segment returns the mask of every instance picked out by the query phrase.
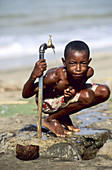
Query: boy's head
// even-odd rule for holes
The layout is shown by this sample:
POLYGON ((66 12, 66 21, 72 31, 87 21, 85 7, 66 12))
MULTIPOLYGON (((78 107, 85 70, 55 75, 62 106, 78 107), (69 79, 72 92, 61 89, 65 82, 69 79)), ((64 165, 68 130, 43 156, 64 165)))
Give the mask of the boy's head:
POLYGON ((67 56, 69 52, 70 51, 85 51, 87 54, 89 59, 90 53, 90 51, 88 46, 85 42, 77 40, 76 41, 72 41, 66 45, 64 53, 65 60, 67 56))
POLYGON ((85 76, 86 73, 88 69, 88 66, 91 60, 91 58, 89 58, 90 53, 89 48, 86 43, 85 43, 82 41, 73 41, 69 43, 68 43, 65 48, 64 54, 64 58, 62 58, 63 63, 66 68, 68 75, 69 75, 74 78, 76 79, 80 79, 84 76, 85 76))

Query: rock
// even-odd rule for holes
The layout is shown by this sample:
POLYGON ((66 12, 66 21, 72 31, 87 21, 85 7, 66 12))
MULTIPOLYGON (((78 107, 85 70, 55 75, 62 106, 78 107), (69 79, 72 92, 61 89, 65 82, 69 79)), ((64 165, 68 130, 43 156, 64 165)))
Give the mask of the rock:
MULTIPOLYGON (((54 153, 50 154, 49 148, 52 149, 52 146, 54 149, 54 144, 58 144, 56 145, 57 149, 55 150, 58 150, 58 146, 60 147, 60 143, 62 143, 64 143, 63 142, 67 144, 66 146, 68 149, 68 145, 71 144, 73 145, 71 146, 79 151, 79 153, 78 153, 83 160, 86 160, 91 159, 95 157, 99 149, 100 148, 101 148, 106 141, 107 140, 110 138, 110 131, 106 130, 100 130, 88 128, 82 128, 80 132, 76 134, 73 134, 69 137, 64 139, 60 139, 60 142, 59 144, 59 138, 57 139, 53 133, 48 131, 48 130, 42 127, 42 131, 44 131, 43 136, 42 134, 42 139, 46 141, 44 143, 42 146, 43 149, 42 150, 40 144, 39 144, 42 156, 43 154, 47 156, 48 154, 49 156, 51 155, 56 158, 59 153, 57 155, 57 152, 53 152, 54 153), (48 148, 47 149, 45 154, 45 151, 43 152, 44 148, 48 148), (52 140, 52 145, 50 141, 50 140, 52 140), (50 146, 49 144, 46 144, 50 142, 50 146), (56 155, 54 154, 56 153, 56 155)), ((36 137, 36 133, 30 132, 34 130, 36 130, 36 125, 31 125, 26 126, 18 132, 25 132, 23 133, 19 133, 17 134, 22 140, 26 138, 28 139, 32 138, 32 141, 35 135, 36 137), (25 134, 26 130, 28 132, 25 134)), ((60 156, 58 158, 60 157, 60 159, 64 159, 64 157, 62 155, 63 153, 60 153, 60 156)), ((72 157, 74 157, 73 155, 71 156, 70 154, 69 159, 75 159, 72 157)), ((64 151, 64 155, 66 155, 68 152, 66 148, 66 151, 64 151)), ((77 157, 76 159, 78 159, 77 157)))
POLYGON ((104 144, 102 148, 100 148, 99 153, 98 151, 97 156, 102 156, 100 155, 108 156, 111 160, 112 158, 112 139, 108 140, 107 140, 105 144, 104 144))
POLYGON ((85 128, 81 131, 83 132, 78 132, 80 133, 76 134, 76 137, 80 136, 80 141, 83 141, 84 151, 83 155, 82 153, 81 156, 83 160, 87 160, 91 159, 95 157, 98 151, 104 144, 107 140, 111 138, 111 132, 107 130, 100 130, 102 129, 97 130, 85 128))
POLYGON ((0 154, 6 153, 8 149, 6 148, 8 148, 7 141, 10 141, 11 138, 15 136, 15 133, 12 133, 8 132, 6 133, 0 133, 0 154))
MULTIPOLYGON (((61 140, 59 144, 59 141, 57 138, 54 138, 51 140, 56 139, 57 145, 52 144, 52 146, 47 148, 46 155, 52 155, 53 157, 57 157, 61 159, 63 159, 67 157, 64 155, 68 155, 69 159, 73 160, 74 155, 73 153, 71 157, 71 154, 68 149, 70 146, 70 151, 71 149, 74 154, 73 149, 74 150, 73 148, 75 148, 76 153, 75 152, 76 157, 76 159, 80 158, 78 156, 79 155, 84 160, 88 160, 94 158, 96 155, 98 151, 103 145, 110 137, 110 131, 106 130, 96 130, 84 128, 82 128, 80 133, 74 134, 70 136, 68 136, 68 138, 63 139, 63 142, 66 143, 66 146, 64 143, 66 149, 64 150, 62 150, 61 147, 63 148, 64 148, 62 144, 60 148, 60 143, 62 143, 62 142, 61 140), (67 154, 70 153, 70 155, 67 154), (77 156, 77 154, 76 154, 77 152, 78 154, 77 156), (59 154, 61 156, 58 156, 59 154), (63 154, 64 156, 64 157, 62 156, 63 154), (54 148, 54 152, 53 150, 54 148)), ((51 138, 47 138, 47 142, 49 139, 51 138)))
POLYGON ((24 160, 31 160, 35 159, 39 157, 39 146, 27 145, 25 146, 18 144, 16 146, 16 154, 17 158, 24 160))
MULTIPOLYGON (((21 129, 18 131, 37 131, 37 126, 33 124, 30 124, 21 129)), ((42 126, 42 132, 48 132, 50 131, 46 128, 42 126)))
POLYGON ((32 124, 30 124, 26 126, 19 130, 20 131, 37 131, 37 126, 32 124))
POLYGON ((0 136, 0 145, 4 145, 5 141, 10 138, 16 135, 13 133, 8 132, 6 133, 1 133, 0 136))
POLYGON ((95 157, 98 151, 110 137, 111 135, 110 131, 106 130, 97 130, 85 128, 81 128, 81 130, 79 133, 70 135, 64 138, 54 137, 52 134, 54 133, 47 133, 50 132, 46 129, 44 129, 42 128, 44 132, 42 132, 42 139, 38 139, 37 136, 36 126, 34 125, 30 125, 26 126, 15 134, 15 136, 11 133, 12 134, 6 133, 2 133, 0 138, 1 142, 0 147, 1 145, 0 152, 0 153, 4 153, 15 152, 15 148, 17 144, 24 145, 24 146, 29 145, 38 145, 39 147, 39 154, 44 156, 44 155, 48 156, 52 155, 54 159, 55 156, 58 159, 65 159, 69 160, 80 159, 86 160, 91 159, 95 157))
POLYGON ((42 156, 46 157, 44 156, 55 158, 55 159, 58 158, 61 160, 81 160, 81 158, 76 147, 75 148, 72 144, 68 143, 57 143, 59 144, 55 144, 48 148, 46 152, 41 155, 42 156))

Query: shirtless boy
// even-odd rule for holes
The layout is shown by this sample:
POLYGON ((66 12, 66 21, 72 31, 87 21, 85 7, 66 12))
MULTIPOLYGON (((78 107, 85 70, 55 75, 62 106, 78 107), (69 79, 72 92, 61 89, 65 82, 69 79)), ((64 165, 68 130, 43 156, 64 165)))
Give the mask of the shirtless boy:
MULTIPOLYGON (((57 68, 53 68, 47 71, 44 77, 43 98, 44 99, 43 104, 43 112, 49 114, 49 115, 43 122, 43 126, 47 128, 53 132, 56 136, 65 137, 65 135, 70 133, 72 130, 72 132, 76 132, 80 131, 80 128, 78 128, 74 127, 70 118, 70 115, 79 111, 86 108, 96 105, 105 101, 109 98, 110 94, 110 91, 107 85, 95 84, 90 84, 85 82, 89 79, 89 78, 93 76, 94 72, 93 67, 92 69, 89 65, 91 61, 89 48, 85 42, 81 41, 72 41, 66 45, 64 53, 64 58, 62 58, 63 66, 61 66, 57 68), (68 130, 67 130, 63 127, 65 126, 68 130)), ((38 105, 37 97, 38 95, 38 82, 35 83, 35 80, 42 75, 42 73, 46 70, 47 66, 46 61, 45 59, 40 59, 42 60, 37 61, 33 70, 30 77, 24 86, 22 94, 23 98, 28 98, 34 95, 36 95, 36 101, 38 105)))

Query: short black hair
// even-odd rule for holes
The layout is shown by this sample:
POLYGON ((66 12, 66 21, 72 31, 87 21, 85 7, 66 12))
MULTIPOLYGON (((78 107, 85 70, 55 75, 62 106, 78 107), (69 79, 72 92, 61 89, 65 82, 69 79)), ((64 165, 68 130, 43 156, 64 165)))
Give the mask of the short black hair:
POLYGON ((88 46, 85 42, 78 40, 74 40, 76 41, 72 41, 67 44, 64 51, 64 54, 65 60, 69 50, 78 51, 83 51, 87 52, 88 56, 88 59, 90 55, 90 51, 88 46))

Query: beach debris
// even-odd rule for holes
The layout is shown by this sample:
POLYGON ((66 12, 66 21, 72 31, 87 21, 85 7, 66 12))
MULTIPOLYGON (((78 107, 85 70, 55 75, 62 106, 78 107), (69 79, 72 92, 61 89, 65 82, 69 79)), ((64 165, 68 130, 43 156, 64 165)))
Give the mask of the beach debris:
POLYGON ((37 137, 37 133, 36 129, 37 129, 36 125, 34 125, 30 124, 22 128, 22 129, 15 133, 8 133, 10 132, 0 134, 0 154, 8 154, 12 152, 15 156, 15 147, 16 149, 16 157, 22 160, 27 160, 36 159, 38 156, 44 158, 48 157, 52 159, 61 160, 66 160, 70 161, 83 159, 81 160, 89 160, 95 158, 100 148, 105 144, 107 140, 112 139, 112 135, 110 131, 105 129, 99 129, 83 128, 82 127, 80 132, 76 134, 67 135, 65 138, 60 138, 55 136, 54 137, 52 132, 50 133, 49 134, 49 130, 42 128, 44 132, 42 132, 42 139, 38 139, 37 137))
POLYGON ((22 160, 31 160, 35 159, 39 157, 39 146, 37 145, 38 146, 30 145, 24 145, 26 146, 18 144, 16 146, 16 154, 17 158, 18 158, 22 160))

